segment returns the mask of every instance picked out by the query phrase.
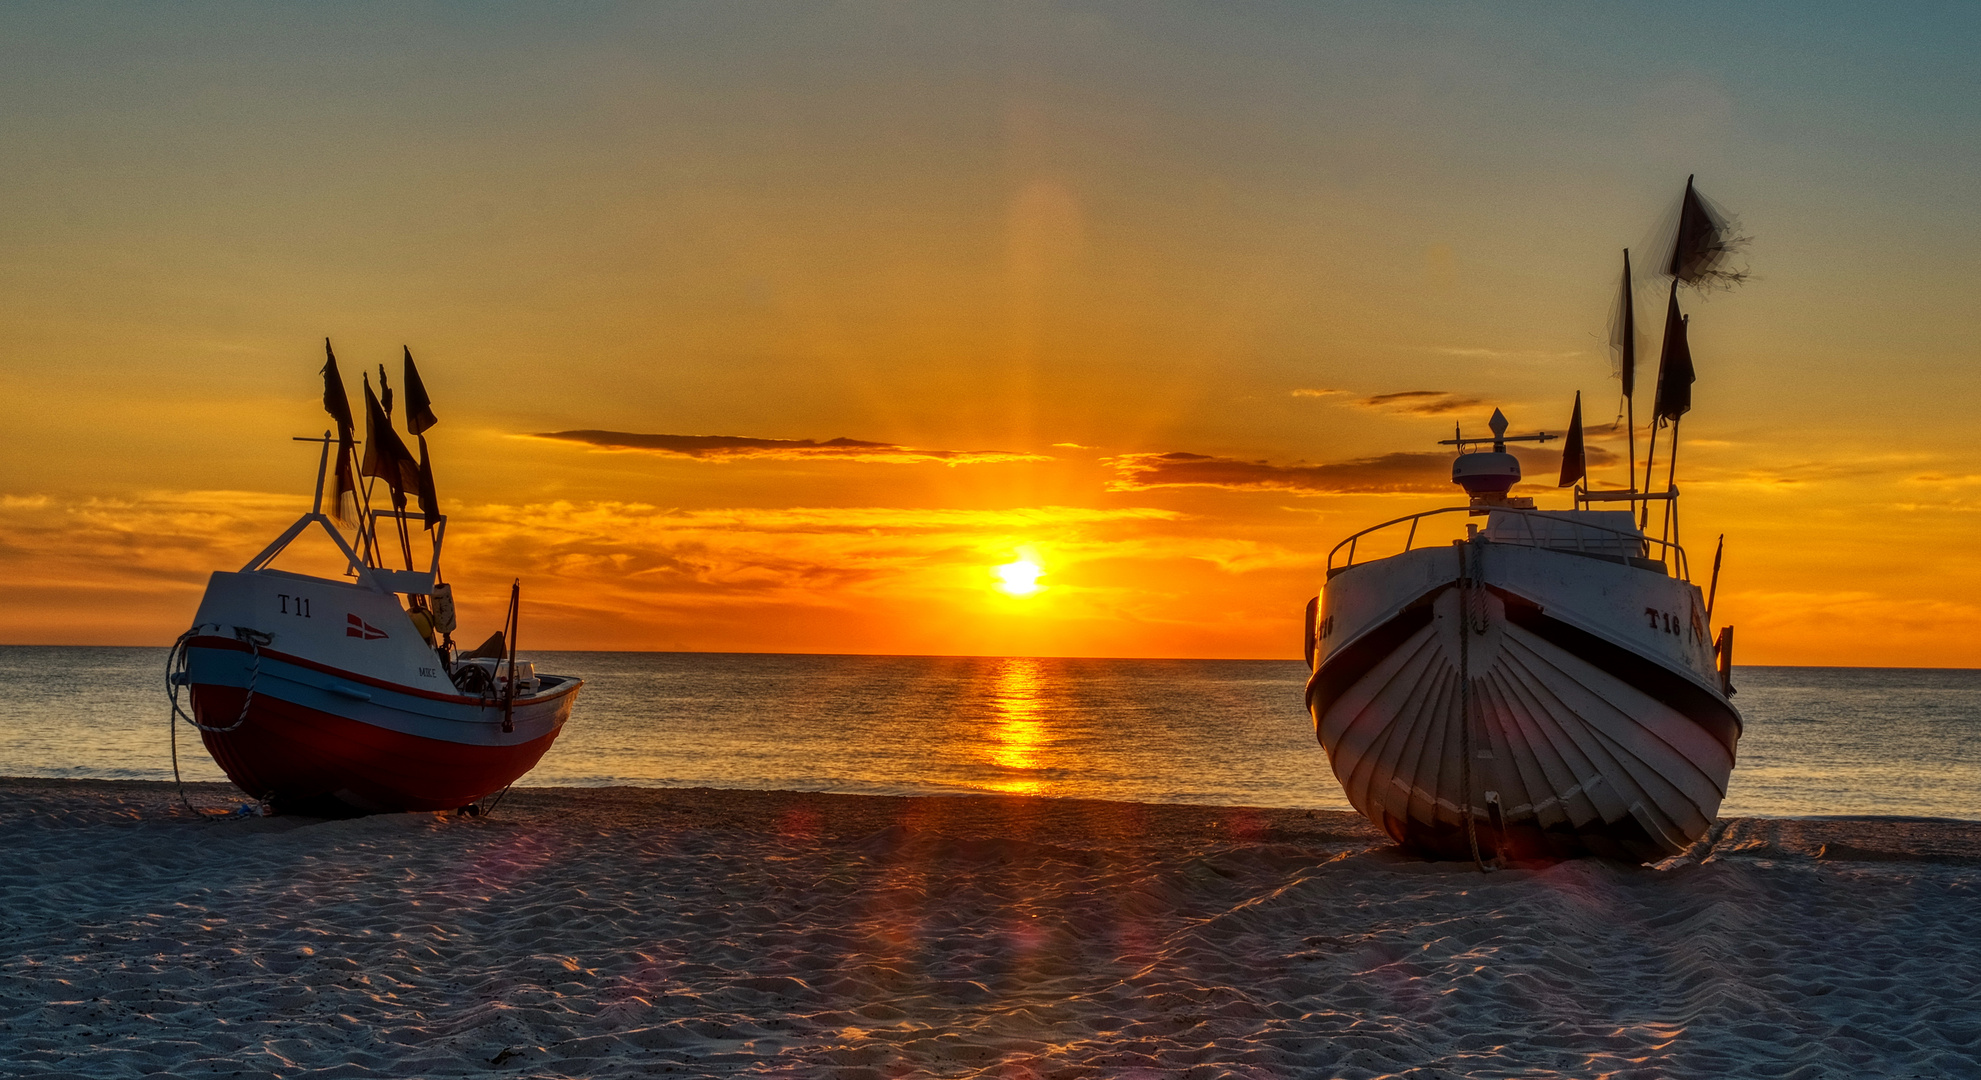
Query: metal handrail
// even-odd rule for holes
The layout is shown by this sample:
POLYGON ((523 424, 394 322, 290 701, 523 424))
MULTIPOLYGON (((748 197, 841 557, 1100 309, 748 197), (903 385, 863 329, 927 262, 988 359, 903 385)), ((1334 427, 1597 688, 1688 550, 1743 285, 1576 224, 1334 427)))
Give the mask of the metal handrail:
MULTIPOLYGON (((1683 549, 1676 541, 1652 538, 1640 531, 1628 532, 1597 523, 1562 516, 1562 512, 1497 506, 1488 508, 1490 512, 1520 515, 1530 543, 1522 546, 1545 547, 1546 543, 1535 533, 1530 519, 1539 518, 1561 521, 1572 526, 1571 535, 1560 539, 1573 539, 1575 550, 1588 554, 1608 554, 1608 552, 1590 552, 1585 543, 1584 529, 1613 534, 1640 546, 1648 553, 1652 545, 1657 545, 1673 576, 1689 581, 1689 564, 1683 549)), ((1360 538, 1405 522, 1411 522, 1403 552, 1411 551, 1418 525, 1421 519, 1453 513, 1475 514, 1480 508, 1465 506, 1442 508, 1399 517, 1364 529, 1344 539, 1328 552, 1327 573, 1331 576, 1336 570, 1335 559, 1345 546, 1349 550, 1340 570, 1355 566, 1355 553, 1360 538)))

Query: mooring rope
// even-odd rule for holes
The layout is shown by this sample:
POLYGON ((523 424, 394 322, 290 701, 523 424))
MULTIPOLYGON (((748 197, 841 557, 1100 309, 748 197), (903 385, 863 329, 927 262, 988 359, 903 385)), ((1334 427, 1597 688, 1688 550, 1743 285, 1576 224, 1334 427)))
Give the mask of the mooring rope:
POLYGON ((168 721, 173 771, 181 802, 189 812, 201 818, 209 817, 192 805, 186 792, 177 752, 177 727, 180 720, 201 731, 218 734, 235 731, 246 723, 258 680, 261 646, 272 642, 272 635, 246 628, 236 628, 236 637, 248 644, 252 659, 249 678, 240 713, 232 724, 223 727, 203 724, 180 704, 180 688, 189 684, 189 644, 205 624, 199 624, 181 634, 167 654, 167 686, 170 714, 168 721))
POLYGON ((513 786, 513 780, 510 784, 505 786, 486 807, 477 806, 476 816, 481 817, 491 816, 495 810, 502 802, 513 786))

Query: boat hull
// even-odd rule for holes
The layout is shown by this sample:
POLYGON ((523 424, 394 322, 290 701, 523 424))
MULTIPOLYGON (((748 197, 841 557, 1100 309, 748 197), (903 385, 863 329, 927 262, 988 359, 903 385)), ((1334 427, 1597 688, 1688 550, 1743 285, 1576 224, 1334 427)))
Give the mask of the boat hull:
POLYGON ((1590 856, 1645 862, 1675 854, 1706 833, 1717 814, 1736 756, 1741 722, 1716 674, 1697 587, 1643 567, 1548 549, 1482 542, 1415 551, 1351 568, 1329 582, 1318 614, 1316 664, 1306 694, 1319 739, 1351 804, 1405 848, 1433 858, 1543 860, 1590 856))
POLYGON ((188 642, 187 681, 205 747, 234 784, 279 812, 333 812, 341 808, 366 812, 449 810, 466 806, 505 787, 535 766, 567 722, 581 682, 568 678, 534 696, 517 700, 508 712, 508 732, 501 702, 411 687, 228 638, 202 636, 188 642))

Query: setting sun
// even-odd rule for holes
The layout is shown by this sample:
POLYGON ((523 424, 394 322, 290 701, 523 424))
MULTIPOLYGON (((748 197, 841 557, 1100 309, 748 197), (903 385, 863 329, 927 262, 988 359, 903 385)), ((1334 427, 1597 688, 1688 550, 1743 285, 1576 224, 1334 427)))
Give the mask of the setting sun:
POLYGON ((1029 557, 1021 556, 1017 561, 995 567, 993 572, 998 580, 997 588, 1013 596, 1024 596, 1033 594, 1044 588, 1037 581, 1045 573, 1040 565, 1029 557))

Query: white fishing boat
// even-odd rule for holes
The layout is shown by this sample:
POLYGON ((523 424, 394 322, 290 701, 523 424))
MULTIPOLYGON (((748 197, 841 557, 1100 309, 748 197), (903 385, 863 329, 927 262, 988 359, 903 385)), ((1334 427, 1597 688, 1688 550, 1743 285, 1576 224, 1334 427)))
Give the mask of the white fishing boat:
POLYGON ((314 505, 240 570, 214 572, 190 629, 178 640, 170 664, 174 722, 189 722, 230 781, 274 812, 332 813, 473 808, 534 767, 564 727, 582 683, 577 678, 539 673, 515 656, 521 589, 513 584, 505 626, 475 650, 456 650, 454 598, 440 566, 447 519, 439 512, 423 432, 434 420, 408 353, 408 421, 422 448, 417 464, 391 427, 389 388, 382 404, 366 383, 367 435, 364 463, 356 459, 352 423, 333 355, 325 365, 325 403, 340 428, 322 442, 314 505), (346 563, 344 578, 331 578, 275 568, 277 558, 312 527, 321 529, 346 563), (374 510, 358 475, 384 480, 395 508, 374 510), (335 476, 333 502, 355 526, 349 538, 325 509, 326 481, 335 476), (427 558, 413 557, 414 523, 426 525, 427 558), (416 491, 422 508, 414 514, 404 510, 407 495, 416 491), (179 689, 189 690, 190 713, 180 707, 179 689))
MULTIPOLYGON (((1724 226, 1699 206, 1688 182, 1676 251, 1650 458, 1638 485, 1633 420, 1630 487, 1600 492, 1588 489, 1578 395, 1564 453, 1561 485, 1580 483, 1568 508, 1542 509, 1510 492, 1522 473, 1507 443, 1549 439, 1549 435, 1506 436, 1507 420, 1495 409, 1489 437, 1454 436, 1453 479, 1469 496, 1465 504, 1411 514, 1354 533, 1330 553, 1323 592, 1308 606, 1308 706, 1331 766, 1351 804, 1405 848, 1432 857, 1494 862, 1598 856, 1645 862, 1678 853, 1708 831, 1725 796, 1742 728, 1731 685, 1732 627, 1711 630, 1720 555, 1703 594, 1677 536, 1676 420, 1690 408, 1691 356, 1675 288, 1712 268, 1680 255, 1723 240, 1724 226), (1671 427, 1665 484, 1651 490, 1658 427, 1671 427), (1464 515, 1465 535, 1448 543, 1422 544, 1449 516, 1464 515), (1719 231, 1688 243, 1684 214, 1719 231), (1647 531, 1654 507, 1661 524, 1656 535, 1647 531)), ((1622 337, 1626 401, 1634 380, 1635 329, 1626 252, 1622 337)))

